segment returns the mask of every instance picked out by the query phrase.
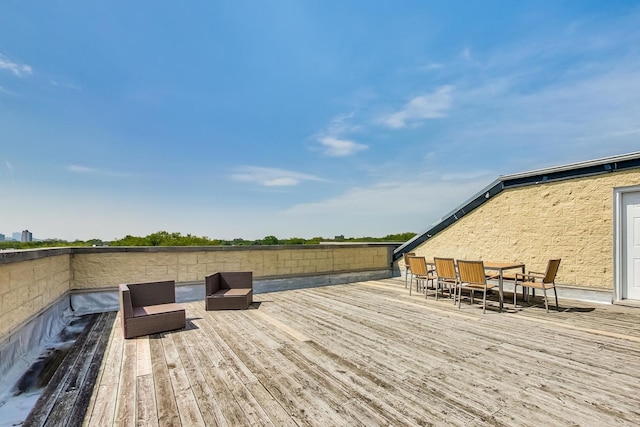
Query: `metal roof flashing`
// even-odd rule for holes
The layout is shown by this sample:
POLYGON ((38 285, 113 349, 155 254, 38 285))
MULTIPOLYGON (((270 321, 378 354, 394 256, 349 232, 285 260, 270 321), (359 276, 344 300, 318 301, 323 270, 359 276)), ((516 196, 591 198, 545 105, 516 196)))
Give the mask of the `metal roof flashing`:
POLYGON ((500 179, 505 180, 517 179, 532 176, 549 174, 580 169, 590 168, 596 166, 603 166, 610 165, 614 163, 621 163, 632 160, 640 160, 640 151, 621 155, 608 157, 580 162, 573 163, 546 168, 519 173, 501 176, 500 179))

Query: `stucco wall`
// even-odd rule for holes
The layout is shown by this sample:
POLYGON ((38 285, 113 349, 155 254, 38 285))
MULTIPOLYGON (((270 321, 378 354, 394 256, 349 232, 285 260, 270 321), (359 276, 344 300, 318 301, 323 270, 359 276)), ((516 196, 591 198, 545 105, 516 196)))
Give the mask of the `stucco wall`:
POLYGON ((71 275, 69 254, 64 254, 3 264, 0 264, 0 337, 2 337, 50 305, 70 290, 70 281, 71 275))
POLYGON ((453 257, 457 259, 479 259, 495 261, 520 261, 526 264, 527 270, 544 271, 548 258, 561 257, 562 261, 556 283, 603 289, 613 289, 613 188, 640 184, 640 171, 634 170, 550 183, 532 185, 504 191, 424 243, 414 250, 418 255, 453 257))
POLYGON ((183 282, 203 281, 205 275, 218 271, 252 271, 255 278, 281 278, 319 275, 328 273, 359 272, 390 269, 392 254, 392 245, 325 245, 250 247, 219 247, 95 248, 65 248, 7 252, 0 252, 0 339, 49 306, 69 291, 112 288, 122 283, 168 280, 183 282))
POLYGON ((112 287, 122 283, 168 280, 180 282, 203 281, 205 275, 220 271, 252 271, 255 278, 281 277, 309 275, 328 273, 388 269, 391 263, 390 246, 372 246, 342 247, 329 245, 323 246, 311 246, 250 248, 246 247, 232 248, 225 247, 195 248, 132 248, 126 249, 110 248, 110 250, 75 249, 72 258, 73 274, 71 288, 76 289, 95 289, 112 287))

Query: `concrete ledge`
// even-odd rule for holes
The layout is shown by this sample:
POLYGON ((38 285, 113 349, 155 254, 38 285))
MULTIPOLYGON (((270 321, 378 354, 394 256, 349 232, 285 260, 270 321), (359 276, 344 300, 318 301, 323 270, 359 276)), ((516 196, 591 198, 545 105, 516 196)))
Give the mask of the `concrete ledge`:
POLYGON ((601 289, 597 289, 582 287, 562 285, 558 285, 557 288, 558 294, 558 298, 570 299, 588 302, 607 304, 612 304, 613 300, 613 291, 601 289))
POLYGON ((265 245, 229 246, 134 246, 64 247, 9 250, 0 250, 0 265, 16 262, 39 259, 54 256, 64 255, 87 254, 132 253, 179 253, 202 252, 274 251, 289 250, 310 250, 343 248, 348 249, 387 246, 391 255, 397 244, 382 242, 372 242, 370 243, 340 243, 309 245, 265 245))
POLYGON ((67 255, 71 254, 73 249, 74 248, 41 248, 37 249, 5 250, 0 251, 0 265, 24 261, 34 260, 54 256, 67 255))
POLYGON ((130 246, 86 247, 75 247, 71 248, 73 254, 120 253, 165 253, 179 252, 181 253, 194 252, 255 251, 296 250, 316 250, 320 248, 326 249, 347 248, 349 249, 358 248, 389 246, 392 251, 396 244, 355 243, 353 244, 328 244, 306 245, 253 245, 231 246, 130 246))

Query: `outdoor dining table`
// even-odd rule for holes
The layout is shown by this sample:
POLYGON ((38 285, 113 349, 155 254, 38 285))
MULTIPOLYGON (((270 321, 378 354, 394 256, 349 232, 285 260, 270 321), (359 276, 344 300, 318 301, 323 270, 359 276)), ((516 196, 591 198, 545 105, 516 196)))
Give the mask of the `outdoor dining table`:
POLYGON ((499 275, 498 277, 499 293, 499 310, 502 311, 504 303, 503 288, 504 271, 508 270, 517 269, 521 269, 522 274, 526 273, 525 272, 525 264, 517 262, 499 262, 485 261, 484 266, 485 270, 498 271, 499 275))
MULTIPOLYGON (((498 274, 499 297, 499 310, 502 311, 504 304, 503 285, 504 275, 504 271, 508 270, 517 269, 521 269, 522 274, 525 275, 525 264, 518 262, 505 262, 487 261, 483 262, 485 270, 497 271, 499 275, 498 274)), ((431 271, 435 270, 435 261, 432 259, 426 261, 431 271)), ((457 264, 456 267, 457 270, 457 264)))

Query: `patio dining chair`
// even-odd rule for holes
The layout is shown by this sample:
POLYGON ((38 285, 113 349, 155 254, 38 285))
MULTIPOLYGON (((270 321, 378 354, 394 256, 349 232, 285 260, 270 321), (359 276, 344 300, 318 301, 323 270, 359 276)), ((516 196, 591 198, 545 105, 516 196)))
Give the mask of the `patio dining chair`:
POLYGON ((535 289, 542 289, 543 291, 546 311, 549 312, 547 292, 547 289, 553 289, 555 298, 556 311, 559 311, 558 299, 556 290, 555 279, 560 265, 561 259, 550 259, 547 264, 547 268, 545 273, 529 271, 527 274, 517 273, 515 282, 514 283, 514 307, 516 304, 517 286, 522 286, 524 299, 525 289, 529 288, 533 288, 533 295, 535 298, 535 289), (540 280, 539 282, 535 280, 540 280))
MULTIPOLYGON (((425 294, 426 294, 428 282, 430 282, 433 284, 436 277, 432 275, 427 265, 425 257, 420 257, 414 256, 408 258, 410 265, 412 277, 412 281, 414 278, 416 282, 416 291, 421 291, 420 284, 422 283, 425 294)), ((413 282, 409 284, 409 291, 411 296, 411 293, 413 282)))
POLYGON ((438 298, 438 291, 442 286, 442 291, 447 286, 450 296, 452 288, 454 292, 454 305, 455 303, 455 293, 458 283, 458 277, 455 266, 455 260, 452 258, 442 258, 434 257, 436 281, 436 301, 438 298))
MULTIPOLYGON (((457 263, 460 280, 458 286, 458 306, 460 309, 462 296, 462 290, 466 289, 470 290, 470 301, 473 305, 474 294, 476 290, 483 291, 483 315, 486 311, 486 300, 487 290, 492 289, 497 285, 487 283, 487 275, 485 274, 484 263, 481 261, 470 261, 458 260, 457 263)), ((492 278, 495 276, 491 276, 488 278, 492 278)))
POLYGON ((413 252, 406 252, 408 253, 403 253, 403 258, 405 266, 405 288, 407 288, 407 280, 410 276, 411 274, 411 270, 408 258, 417 255, 413 252))

